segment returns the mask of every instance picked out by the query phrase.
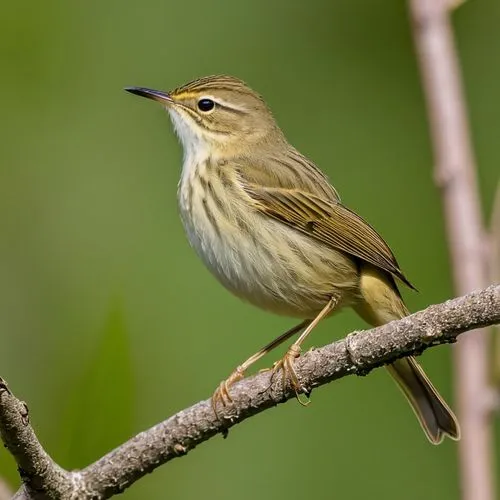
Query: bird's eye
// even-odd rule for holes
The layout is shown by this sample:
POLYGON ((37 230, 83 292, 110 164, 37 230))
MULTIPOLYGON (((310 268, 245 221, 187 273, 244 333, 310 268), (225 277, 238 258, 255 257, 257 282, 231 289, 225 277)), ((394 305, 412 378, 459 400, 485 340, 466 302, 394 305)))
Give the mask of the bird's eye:
POLYGON ((213 100, 204 98, 198 101, 198 107, 200 111, 207 112, 211 111, 215 106, 215 104, 213 100))

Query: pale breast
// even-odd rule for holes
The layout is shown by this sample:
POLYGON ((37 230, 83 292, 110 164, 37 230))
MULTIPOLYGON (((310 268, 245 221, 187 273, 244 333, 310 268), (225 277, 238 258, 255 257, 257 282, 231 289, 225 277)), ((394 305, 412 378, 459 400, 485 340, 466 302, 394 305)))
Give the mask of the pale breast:
POLYGON ((285 315, 302 318, 313 318, 324 306, 333 295, 339 297, 339 307, 352 304, 356 299, 359 286, 358 270, 355 262, 344 254, 327 247, 274 220, 266 217, 256 211, 243 191, 238 191, 238 186, 228 178, 210 171, 205 163, 198 168, 183 174, 179 187, 179 202, 181 217, 190 243, 204 263, 223 285, 239 297, 261 308, 285 315))

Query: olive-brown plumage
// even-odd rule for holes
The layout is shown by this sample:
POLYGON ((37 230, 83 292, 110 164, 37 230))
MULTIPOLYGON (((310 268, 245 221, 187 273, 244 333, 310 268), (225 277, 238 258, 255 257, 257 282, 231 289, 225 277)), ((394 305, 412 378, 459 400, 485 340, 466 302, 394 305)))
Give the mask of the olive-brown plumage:
MULTIPOLYGON (((282 360, 275 364, 274 371, 282 370, 297 392, 303 390, 293 367, 301 345, 319 321, 346 306, 351 306, 367 323, 377 326, 409 314, 396 285, 396 279, 413 288, 402 272, 392 252, 381 236, 358 215, 343 205, 336 191, 317 167, 288 143, 263 99, 241 80, 228 76, 210 76, 191 82, 168 93, 135 87, 126 90, 159 101, 169 113, 184 150, 184 160, 178 191, 180 213, 189 241, 205 264, 224 286, 241 298, 259 307, 280 314, 300 318, 302 322, 266 346, 239 366, 214 394, 214 406, 230 399, 229 386, 241 377, 250 365, 295 333, 302 332, 282 360)), ((410 403, 430 441, 437 444, 447 435, 459 439, 459 428, 455 417, 414 359, 409 356, 387 367, 410 403)))

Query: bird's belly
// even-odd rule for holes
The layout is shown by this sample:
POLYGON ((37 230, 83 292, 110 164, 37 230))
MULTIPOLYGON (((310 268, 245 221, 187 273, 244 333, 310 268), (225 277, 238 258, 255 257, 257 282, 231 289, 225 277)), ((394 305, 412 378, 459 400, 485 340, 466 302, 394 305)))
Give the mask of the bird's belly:
POLYGON ((259 307, 276 313, 299 318, 313 318, 334 295, 338 300, 337 309, 355 302, 359 288, 359 277, 356 263, 345 255, 321 244, 275 220, 267 218, 258 213, 245 212, 239 215, 246 218, 244 225, 238 217, 207 216, 205 207, 192 207, 189 211, 181 204, 181 217, 190 243, 208 268, 224 286, 237 296, 259 307))

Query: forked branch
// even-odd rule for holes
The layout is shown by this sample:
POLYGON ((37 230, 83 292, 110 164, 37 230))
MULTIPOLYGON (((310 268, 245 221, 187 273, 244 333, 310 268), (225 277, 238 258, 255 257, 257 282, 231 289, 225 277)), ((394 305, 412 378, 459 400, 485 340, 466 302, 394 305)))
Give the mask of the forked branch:
MULTIPOLYGON (((270 373, 262 373, 237 383, 232 389, 233 404, 220 409, 218 417, 213 412, 210 400, 202 401, 176 414, 123 444, 93 464, 80 471, 65 471, 51 459, 41 446, 29 421, 26 405, 15 397, 4 383, 0 386, 0 436, 16 461, 24 484, 15 499, 105 499, 123 491, 143 476, 163 464, 190 451, 203 442, 219 433, 226 435, 229 428, 246 419, 295 396, 293 389, 282 387, 281 380, 277 380, 270 386, 270 373)), ((493 285, 486 289, 436 305, 402 319, 374 329, 352 333, 344 339, 307 353, 297 360, 296 369, 303 385, 311 389, 348 375, 365 375, 373 369, 405 355, 418 354, 431 346, 453 342, 460 333, 481 327, 500 323, 500 285, 493 285)))

